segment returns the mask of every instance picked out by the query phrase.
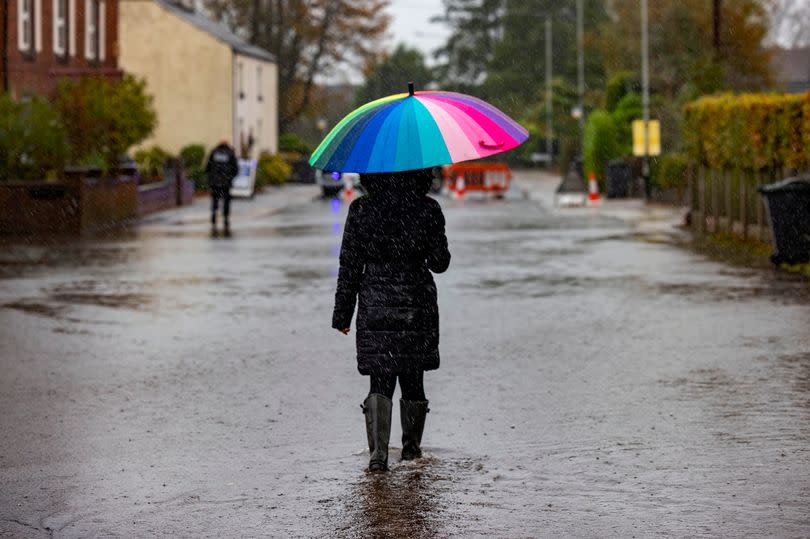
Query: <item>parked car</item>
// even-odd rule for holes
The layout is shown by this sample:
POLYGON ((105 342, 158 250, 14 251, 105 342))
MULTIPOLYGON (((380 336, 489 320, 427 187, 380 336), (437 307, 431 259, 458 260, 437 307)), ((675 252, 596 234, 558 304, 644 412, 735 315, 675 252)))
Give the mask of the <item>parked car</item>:
POLYGON ((345 173, 333 172, 329 173, 316 169, 315 174, 315 181, 322 188, 323 196, 330 198, 338 196, 345 186, 348 179, 350 180, 354 189, 362 189, 360 181, 360 175, 356 173, 345 173))

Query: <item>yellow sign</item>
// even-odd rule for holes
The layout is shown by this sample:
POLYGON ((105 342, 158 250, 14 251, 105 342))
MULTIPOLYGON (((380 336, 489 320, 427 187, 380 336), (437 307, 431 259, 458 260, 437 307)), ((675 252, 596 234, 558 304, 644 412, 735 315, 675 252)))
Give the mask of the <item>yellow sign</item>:
MULTIPOLYGON (((660 155, 661 151, 660 136, 660 122, 657 120, 649 120, 647 130, 649 135, 648 142, 647 155, 654 156, 660 155)), ((645 155, 645 145, 644 120, 634 120, 632 123, 633 149, 634 156, 641 156, 645 155)))

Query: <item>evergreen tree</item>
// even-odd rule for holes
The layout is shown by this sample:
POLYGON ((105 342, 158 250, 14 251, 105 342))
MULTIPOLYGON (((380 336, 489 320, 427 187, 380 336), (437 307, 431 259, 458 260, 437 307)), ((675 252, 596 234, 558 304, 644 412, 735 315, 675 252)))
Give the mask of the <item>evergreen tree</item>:
POLYGON ((430 69, 426 66, 423 55, 417 50, 400 44, 391 55, 385 55, 380 59, 367 67, 365 84, 358 89, 356 96, 357 107, 367 102, 389 95, 407 91, 407 83, 413 81, 417 90, 424 89, 434 80, 430 69))

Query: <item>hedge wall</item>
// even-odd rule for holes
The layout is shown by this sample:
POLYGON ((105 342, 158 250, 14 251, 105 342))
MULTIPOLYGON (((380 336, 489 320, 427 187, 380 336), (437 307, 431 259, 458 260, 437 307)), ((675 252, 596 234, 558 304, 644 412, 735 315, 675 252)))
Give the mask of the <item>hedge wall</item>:
POLYGON ((727 95, 704 97, 685 105, 684 137, 685 149, 691 159, 712 168, 737 168, 755 170, 784 167, 798 169, 810 169, 810 93, 794 95, 757 94, 727 95))

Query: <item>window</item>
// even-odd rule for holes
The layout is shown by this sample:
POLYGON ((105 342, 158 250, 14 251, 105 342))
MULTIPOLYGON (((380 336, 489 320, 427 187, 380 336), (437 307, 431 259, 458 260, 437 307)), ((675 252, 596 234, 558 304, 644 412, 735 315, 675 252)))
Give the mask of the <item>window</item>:
POLYGON ((59 56, 65 56, 67 51, 68 31, 68 0, 53 0, 53 43, 54 53, 59 56))
POLYGON ((85 0, 85 57, 89 60, 95 60, 99 58, 99 33, 98 29, 99 17, 99 5, 98 0, 85 0))
POLYGON ((262 66, 258 65, 256 70, 257 84, 257 101, 263 101, 262 88, 262 66))
POLYGON ((263 121, 262 118, 258 118, 257 121, 257 129, 256 138, 255 142, 257 146, 260 146, 262 138, 263 125, 263 121))
POLYGON ((240 99, 244 98, 244 68, 243 63, 239 62, 237 67, 238 73, 238 91, 240 99))
POLYGON ((32 52, 34 40, 34 0, 18 0, 18 47, 20 51, 27 52, 32 52))

